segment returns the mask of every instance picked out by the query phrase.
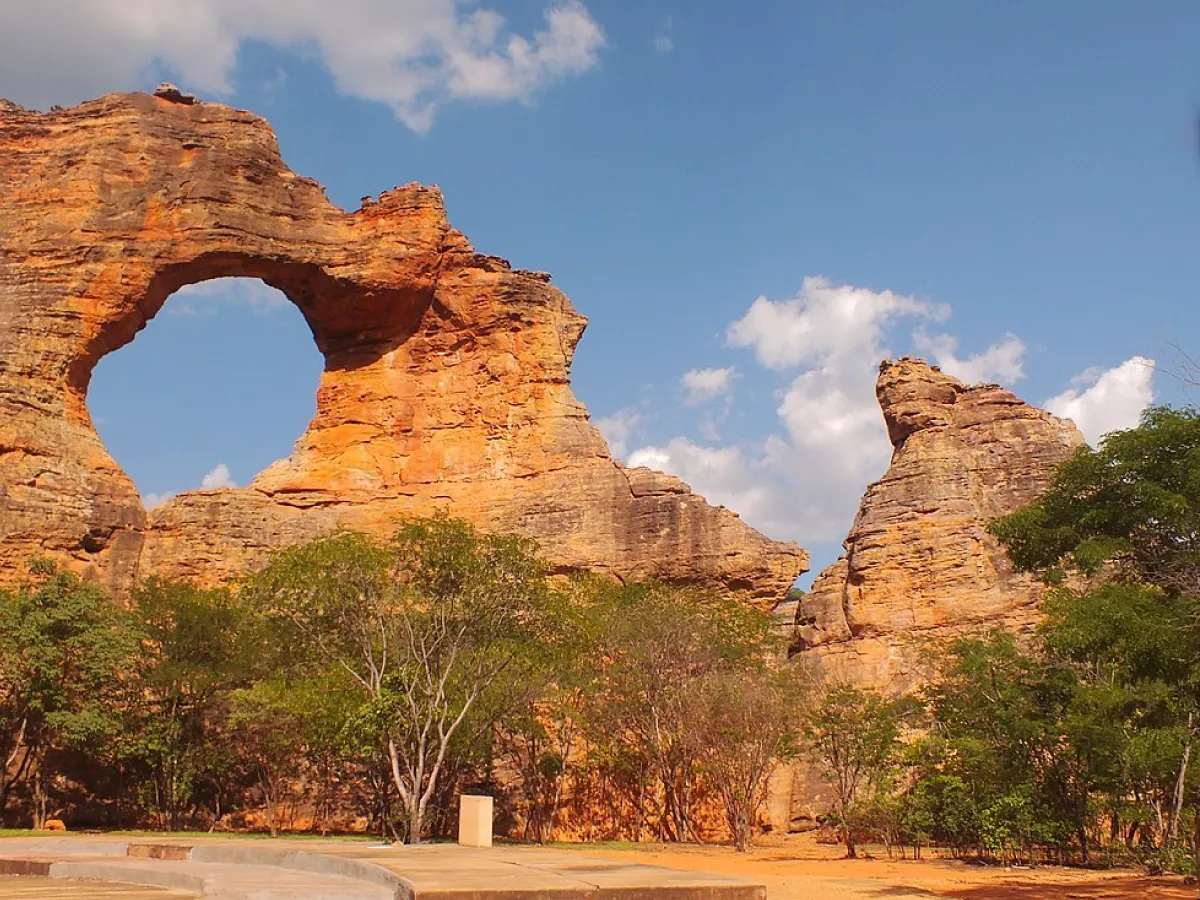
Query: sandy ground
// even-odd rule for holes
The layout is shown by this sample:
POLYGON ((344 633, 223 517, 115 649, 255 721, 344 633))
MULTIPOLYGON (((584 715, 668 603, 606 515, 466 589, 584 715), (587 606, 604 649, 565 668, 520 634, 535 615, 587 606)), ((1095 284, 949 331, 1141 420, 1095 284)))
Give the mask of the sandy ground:
POLYGON ((621 849, 594 847, 580 848, 589 855, 607 857, 683 869, 696 869, 739 876, 767 885, 769 900, 849 900, 853 898, 875 898, 901 900, 936 897, 964 900, 1039 900, 1044 897, 1077 900, 1194 900, 1200 895, 1196 886, 1186 886, 1181 877, 1151 878, 1132 870, 1090 871, 1047 866, 1030 869, 992 867, 947 860, 889 860, 880 848, 867 848, 877 859, 842 860, 843 848, 817 844, 811 835, 796 835, 739 855, 727 847, 686 847, 651 845, 621 849))

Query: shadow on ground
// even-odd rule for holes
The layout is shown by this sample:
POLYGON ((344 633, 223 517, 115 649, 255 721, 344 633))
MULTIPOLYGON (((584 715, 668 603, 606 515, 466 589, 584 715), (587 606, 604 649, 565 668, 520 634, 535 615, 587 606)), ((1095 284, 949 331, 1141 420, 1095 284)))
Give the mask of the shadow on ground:
POLYGON ((1179 879, 1158 879, 1139 877, 1119 877, 1115 878, 1101 878, 1094 881, 1060 885, 1007 883, 975 886, 940 892, 940 896, 958 898, 962 900, 1041 900, 1050 896, 1059 897, 1063 900, 1127 900, 1132 897, 1141 900, 1196 900, 1197 888, 1184 885, 1179 879))

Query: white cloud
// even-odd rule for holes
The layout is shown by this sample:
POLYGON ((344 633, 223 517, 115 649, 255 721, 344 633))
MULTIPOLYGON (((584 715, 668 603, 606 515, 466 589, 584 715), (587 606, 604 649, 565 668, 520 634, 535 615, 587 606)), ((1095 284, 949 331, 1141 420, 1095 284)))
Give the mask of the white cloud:
MULTIPOLYGON (((202 478, 200 488, 204 490, 227 488, 234 488, 238 486, 232 477, 229 467, 223 463, 219 463, 202 478)), ((143 494, 143 506, 148 510, 159 506, 177 496, 179 492, 172 491, 158 493, 152 492, 143 494)))
POLYGON ((832 285, 823 277, 807 277, 795 299, 772 301, 760 296, 743 317, 729 327, 727 336, 730 346, 752 348, 759 362, 772 370, 812 364, 839 367, 851 365, 854 357, 881 344, 887 323, 896 317, 913 316, 940 321, 949 315, 949 307, 907 296, 844 285, 832 285))
MULTIPOLYGON (((949 306, 887 291, 832 284, 823 278, 807 278, 796 297, 778 302, 760 296, 726 331, 729 345, 751 349, 763 367, 785 375, 777 396, 776 427, 765 438, 721 446, 709 416, 698 419, 694 428, 711 446, 701 445, 690 436, 678 436, 633 450, 628 462, 674 473, 711 501, 727 505, 770 536, 810 544, 843 539, 866 485, 885 471, 892 451, 874 390, 879 360, 893 355, 893 342, 904 352, 910 343, 951 374, 967 382, 1012 382, 1022 377, 1026 344, 1013 334, 1003 336, 981 352, 960 358, 958 340, 950 334, 928 334, 926 326, 949 318, 949 306)), ((1046 404, 1059 415, 1072 415, 1090 439, 1104 431, 1133 424, 1150 399, 1151 362, 1138 357, 1111 371, 1091 373, 1087 388, 1068 391, 1046 404)))
POLYGON ((1045 401, 1044 407, 1055 415, 1073 420, 1090 444, 1096 445, 1104 435, 1112 431, 1137 426, 1141 413, 1154 401, 1153 378, 1155 361, 1139 356, 1135 356, 1117 366, 1106 370, 1090 369, 1075 378, 1072 383, 1089 386, 1084 389, 1071 388, 1045 401))
POLYGON ((186 89, 222 96, 230 95, 237 54, 246 41, 260 41, 319 60, 342 93, 384 103, 415 131, 427 131, 438 106, 451 100, 530 100, 539 88, 596 66, 604 32, 579 0, 556 0, 544 10, 544 25, 528 37, 509 31, 499 12, 457 0, 345 0, 339 4, 303 0, 206 0, 185 4, 148 0, 41 0, 37 3, 0 3, 0 87, 6 98, 33 107, 75 103, 101 92, 141 87, 163 70, 186 89))
MULTIPOLYGON (((747 521, 771 535, 809 543, 843 538, 865 485, 885 471, 891 448, 873 390, 879 360, 888 355, 887 331, 901 320, 940 321, 950 314, 947 306, 887 291, 836 285, 817 277, 805 279, 797 296, 780 302, 758 297, 744 316, 730 325, 726 336, 731 346, 751 348, 761 365, 774 370, 800 369, 780 392, 776 411, 782 431, 758 442, 724 447, 703 447, 683 436, 633 452, 629 460, 676 474, 703 495, 740 513, 747 521)), ((701 433, 714 434, 707 421, 700 426, 701 433)))
POLYGON ((235 488, 238 485, 233 480, 229 469, 227 465, 223 463, 219 463, 202 478, 201 485, 201 489, 235 488))
POLYGON ((219 278, 182 287, 170 297, 164 308, 166 313, 174 315, 197 315, 204 311, 213 311, 217 302, 245 306, 261 314, 273 312, 284 308, 291 302, 285 294, 257 279, 249 278, 219 278))
POLYGON ((679 381, 687 393, 683 401, 687 405, 695 405, 720 396, 728 396, 731 390, 733 381, 737 375, 736 370, 732 367, 718 368, 692 369, 685 373, 679 381))
POLYGON ((967 384, 994 383, 1010 385, 1024 377, 1023 362, 1026 346, 1021 339, 1010 333, 983 350, 964 359, 957 357, 958 339, 948 334, 931 335, 923 329, 918 329, 914 334, 914 342, 917 350, 952 376, 967 384))
POLYGON ((736 446, 711 448, 698 445, 684 437, 677 437, 660 447, 644 447, 630 454, 627 465, 632 468, 642 466, 675 474, 704 495, 711 503, 723 505, 737 512, 749 521, 759 523, 761 527, 784 526, 773 519, 779 507, 772 493, 774 489, 761 457, 757 459, 736 446))
POLYGON ((673 18, 669 15, 664 22, 662 30, 654 39, 653 43, 656 51, 664 54, 672 52, 676 48, 671 36, 673 29, 673 18))
POLYGON ((623 409, 605 417, 597 418, 594 423, 608 444, 611 454, 618 459, 623 459, 627 452, 629 440, 642 420, 641 415, 629 409, 623 409))

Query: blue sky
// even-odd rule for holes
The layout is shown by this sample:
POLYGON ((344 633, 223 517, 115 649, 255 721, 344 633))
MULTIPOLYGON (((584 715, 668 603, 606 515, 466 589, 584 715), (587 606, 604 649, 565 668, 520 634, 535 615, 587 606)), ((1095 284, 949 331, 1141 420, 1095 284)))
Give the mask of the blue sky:
MULTIPOLYGON (((1028 400, 1076 417, 1089 437, 1133 422, 1147 402, 1188 402, 1184 387, 1170 375, 1179 348, 1200 357, 1200 162, 1195 139, 1200 97, 1200 4, 1191 3, 715 2, 364 0, 301 5, 284 0, 211 0, 169 12, 151 0, 46 0, 0 7, 0 95, 39 109, 171 79, 204 98, 252 109, 272 121, 290 166, 323 182, 335 203, 356 209, 360 197, 414 180, 442 186, 451 220, 481 250, 547 272, 591 321, 574 364, 574 387, 622 457, 670 470, 773 535, 814 549, 814 569, 833 559, 865 485, 885 470, 889 451, 871 389, 880 356, 913 352, 932 357, 967 380, 1000 380, 1028 400)), ((207 484, 242 483, 288 451, 311 415, 320 361, 298 312, 259 286, 213 283, 171 301, 134 343, 99 364, 88 401, 109 449, 151 499, 207 484)))

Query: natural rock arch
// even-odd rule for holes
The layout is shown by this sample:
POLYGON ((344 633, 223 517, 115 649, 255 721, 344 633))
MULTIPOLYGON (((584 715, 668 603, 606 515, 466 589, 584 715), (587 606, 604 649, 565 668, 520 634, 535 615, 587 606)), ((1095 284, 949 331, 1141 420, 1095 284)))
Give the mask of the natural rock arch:
POLYGON ((252 567, 271 549, 341 526, 385 533, 397 517, 446 508, 484 528, 516 531, 537 538, 550 559, 563 568, 590 567, 623 576, 694 580, 765 602, 777 601, 808 560, 796 546, 768 540, 723 508, 710 506, 669 475, 618 467, 569 386, 569 365, 586 322, 544 274, 514 270, 503 260, 479 254, 447 221, 438 189, 412 185, 388 191, 350 214, 330 204, 317 182, 293 174, 283 163, 269 125, 249 113, 214 104, 184 104, 132 93, 42 115, 0 101, 0 578, 12 579, 32 552, 51 553, 123 592, 140 573, 161 572, 215 581, 252 567), (130 341, 174 291, 188 284, 222 276, 255 277, 282 291, 301 309, 325 360, 315 417, 289 458, 266 469, 246 488, 184 493, 147 515, 132 483, 104 448, 87 413, 86 392, 96 361, 130 341))
POLYGON ((147 512, 181 491, 206 485, 244 484, 274 462, 289 455, 315 415, 317 390, 324 363, 302 311, 283 294, 257 278, 225 277, 193 283, 171 294, 158 312, 131 341, 101 357, 90 376, 85 399, 98 435, 118 464, 136 483, 147 512))

